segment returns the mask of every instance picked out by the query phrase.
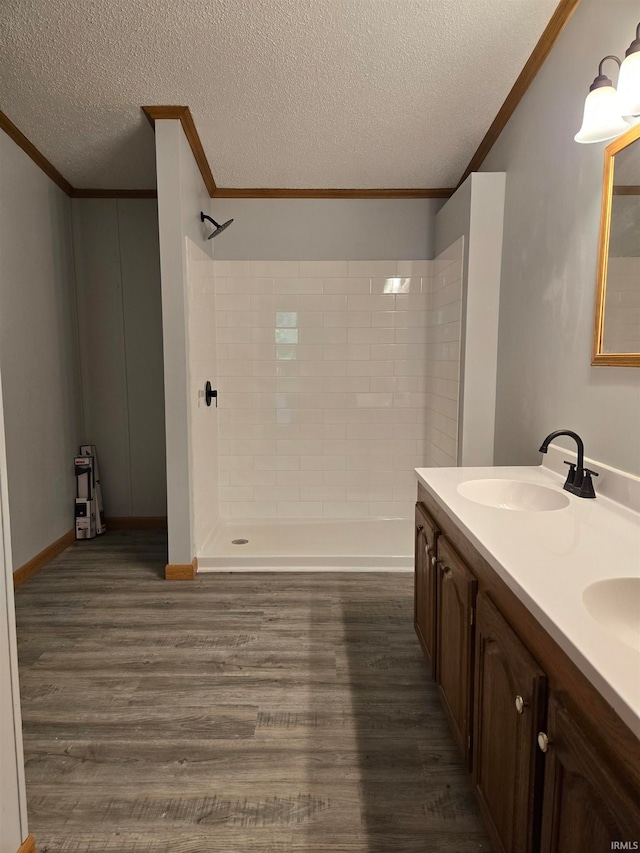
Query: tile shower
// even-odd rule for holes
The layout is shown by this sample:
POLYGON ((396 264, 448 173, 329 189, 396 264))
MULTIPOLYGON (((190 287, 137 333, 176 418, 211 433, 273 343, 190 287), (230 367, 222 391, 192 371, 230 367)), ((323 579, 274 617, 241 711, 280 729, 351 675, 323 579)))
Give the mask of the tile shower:
POLYGON ((213 261, 191 242, 189 248, 189 337, 190 341, 192 465, 196 551, 202 568, 290 566, 295 567, 402 566, 410 562, 413 545, 414 467, 457 464, 462 298, 462 239, 437 259, 417 261, 213 261), (207 378, 218 388, 219 409, 206 409, 201 393, 207 378), (231 545, 233 539, 249 539, 243 548, 231 545))
POLYGON ((640 279, 640 256, 610 256, 608 262, 608 271, 606 297, 606 317, 604 347, 605 352, 637 352, 640 340, 640 298, 637 284, 640 279))

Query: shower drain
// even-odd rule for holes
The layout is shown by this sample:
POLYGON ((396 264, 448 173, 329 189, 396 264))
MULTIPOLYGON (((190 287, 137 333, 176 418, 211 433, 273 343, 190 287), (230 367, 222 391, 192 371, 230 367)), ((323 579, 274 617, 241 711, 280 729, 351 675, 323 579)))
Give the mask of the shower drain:
POLYGON ((239 539, 235 539, 231 541, 231 544, 238 545, 243 545, 248 544, 249 540, 247 539, 241 538, 239 539))

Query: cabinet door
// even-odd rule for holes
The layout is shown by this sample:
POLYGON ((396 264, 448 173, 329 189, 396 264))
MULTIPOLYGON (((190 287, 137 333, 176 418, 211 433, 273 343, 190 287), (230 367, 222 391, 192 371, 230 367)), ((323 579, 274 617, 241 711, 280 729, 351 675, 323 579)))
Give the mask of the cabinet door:
POLYGON ((544 727, 546 702, 546 678, 527 650, 485 593, 480 593, 477 599, 476 613, 477 617, 475 655, 473 779, 480 804, 496 853, 529 853, 537 848, 538 834, 536 830, 539 813, 542 758, 536 742, 538 732, 544 727))
POLYGON ((414 603, 414 625, 423 651, 435 675, 435 658, 434 654, 435 644, 436 616, 435 603, 436 599, 435 566, 436 543, 438 532, 436 527, 418 503, 415 514, 415 580, 414 603))
POLYGON ((640 843, 640 798, 637 791, 632 795, 621 781, 618 773, 610 766, 607 756, 593 746, 574 717, 553 693, 549 705, 547 731, 548 743, 545 768, 541 849, 542 853, 574 853, 578 851, 609 851, 613 849, 637 850, 640 843))
POLYGON ((474 610, 477 581, 445 537, 439 536, 437 547, 437 557, 436 624, 437 628, 436 647, 436 676, 441 699, 465 762, 469 767, 471 744, 471 714, 473 659, 473 632, 474 610))

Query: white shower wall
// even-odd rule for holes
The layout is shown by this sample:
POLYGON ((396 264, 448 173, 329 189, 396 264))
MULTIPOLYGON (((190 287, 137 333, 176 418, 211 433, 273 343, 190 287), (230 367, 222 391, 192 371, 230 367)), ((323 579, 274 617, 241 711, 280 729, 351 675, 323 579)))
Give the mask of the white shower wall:
POLYGON ((412 517, 415 497, 415 466, 457 464, 462 249, 461 242, 434 261, 213 261, 194 246, 190 250, 190 328, 195 536, 197 550, 219 519, 412 517), (201 395, 205 380, 217 381, 219 409, 206 410, 201 395))
POLYGON ((425 384, 427 390, 426 451, 422 464, 427 467, 443 467, 454 466, 459 463, 459 449, 458 444, 460 421, 463 276, 464 238, 460 237, 432 262, 432 274, 429 282, 427 348, 425 384))
POLYGON ((639 348, 640 334, 640 297, 638 283, 640 279, 640 257, 617 257, 611 256, 608 261, 606 293, 606 316, 604 340, 604 352, 637 352, 639 348))
POLYGON ((208 379, 216 387, 217 367, 214 274, 214 261, 189 238, 185 238, 187 245, 187 305, 190 387, 190 445, 193 499, 193 537, 195 554, 199 553, 208 536, 214 532, 219 518, 218 493, 219 460, 218 455, 218 419, 214 402, 210 408, 206 406, 204 395, 205 384, 208 379))

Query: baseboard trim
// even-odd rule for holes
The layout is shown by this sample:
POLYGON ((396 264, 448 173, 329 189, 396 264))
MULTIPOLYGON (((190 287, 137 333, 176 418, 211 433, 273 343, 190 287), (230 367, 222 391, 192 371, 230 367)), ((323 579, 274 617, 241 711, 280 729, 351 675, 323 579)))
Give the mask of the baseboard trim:
POLYGON ((108 530, 154 530, 167 529, 167 516, 158 517, 150 516, 146 516, 138 517, 128 516, 126 517, 106 517, 105 522, 108 530))
POLYGON ((33 835, 30 834, 25 840, 20 847, 16 853, 36 853, 35 839, 33 835))
POLYGON ((304 565, 279 567, 266 565, 233 565, 229 564, 225 566, 206 565, 199 568, 199 575, 222 573, 226 574, 237 573, 262 573, 266 574, 273 573, 315 573, 322 574, 339 573, 343 574, 354 573, 413 573, 415 568, 407 566, 369 566, 321 565, 310 566, 304 565))
POLYGON ((13 573, 13 578, 14 588, 18 587, 38 572, 53 559, 61 553, 75 541, 75 530, 71 529, 61 537, 31 559, 13 573))
POLYGON ((194 580, 198 571, 198 561, 195 556, 191 564, 167 564, 165 567, 165 580, 194 580))

